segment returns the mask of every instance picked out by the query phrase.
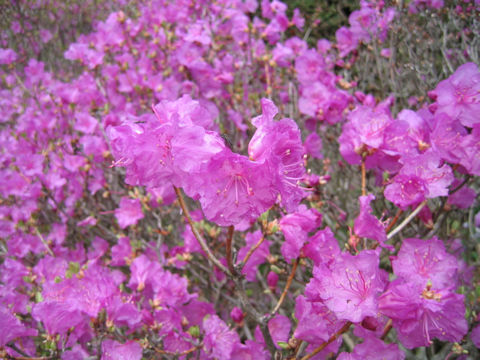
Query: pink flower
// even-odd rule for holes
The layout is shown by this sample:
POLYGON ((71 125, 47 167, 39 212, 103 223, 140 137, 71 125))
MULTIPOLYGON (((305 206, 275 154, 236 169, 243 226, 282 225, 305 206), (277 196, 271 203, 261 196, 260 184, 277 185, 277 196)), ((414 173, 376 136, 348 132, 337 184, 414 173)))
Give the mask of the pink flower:
POLYGON ((357 48, 359 40, 351 30, 344 26, 336 31, 337 46, 339 50, 339 56, 342 58, 346 56, 355 49, 357 48))
POLYGON ((357 256, 353 256, 348 253, 343 253, 337 258, 335 262, 328 267, 326 265, 314 266, 313 276, 305 291, 307 297, 313 300, 322 301, 340 320, 348 320, 354 322, 360 322, 367 316, 376 316, 378 309, 378 297, 385 287, 385 278, 378 267, 379 261, 378 254, 370 250, 361 251, 357 256))
POLYGON ((347 353, 343 352, 338 355, 337 360, 363 360, 378 359, 401 360, 405 359, 405 353, 399 349, 398 345, 394 343, 388 344, 381 340, 372 336, 369 336, 364 339, 363 343, 356 345, 352 353, 347 353))
POLYGON ((400 339, 407 348, 412 348, 420 346, 429 346, 433 337, 449 341, 459 341, 467 331, 467 323, 464 317, 465 308, 463 295, 456 294, 454 291, 458 283, 457 271, 459 267, 458 263, 454 256, 447 253, 443 244, 440 240, 434 238, 430 240, 405 239, 397 257, 392 259, 392 266, 395 274, 399 277, 390 284, 387 290, 380 298, 380 309, 383 314, 392 318, 394 326, 399 334, 400 339))
POLYGON ((371 148, 376 149, 380 147, 383 143, 385 129, 392 121, 390 115, 386 110, 379 106, 374 109, 366 106, 362 106, 353 111, 349 116, 349 121, 355 128, 359 137, 359 142, 368 146, 371 148))
POLYGON ((393 324, 403 345, 410 349, 421 346, 430 346, 433 338, 454 342, 459 342, 468 331, 468 324, 464 317, 465 313, 464 295, 454 293, 448 290, 444 290, 432 287, 428 283, 424 288, 415 283, 406 282, 402 279, 397 279, 392 282, 385 293, 380 297, 379 308, 381 313, 393 319, 393 324))
POLYGON ((257 342, 250 340, 246 340, 245 344, 236 343, 230 359, 231 360, 266 360, 270 358, 270 356, 263 346, 257 342))
POLYGON ((0 347, 4 347, 8 343, 20 337, 35 336, 37 335, 37 330, 33 329, 29 329, 22 324, 16 317, 1 304, 0 305, 0 324, 3 324, 0 328, 0 347))
POLYGON ((94 133, 98 125, 98 121, 93 117, 87 113, 83 112, 81 112, 76 114, 76 121, 74 125, 74 129, 78 131, 80 131, 86 134, 90 134, 94 133))
POLYGON ((385 129, 383 150, 390 155, 400 155, 402 156, 412 154, 414 155, 422 153, 430 147, 430 139, 429 137, 431 130, 428 126, 426 121, 416 112, 409 110, 402 110, 394 121, 385 129))
POLYGON ((52 37, 52 35, 50 31, 46 29, 41 29, 39 32, 40 38, 43 43, 46 43, 50 41, 52 37))
MULTIPOLYGON (((331 310, 321 301, 313 301, 303 296, 296 297, 295 314, 295 318, 298 319, 298 324, 293 335, 298 339, 305 341, 311 344, 309 351, 326 341, 335 333, 345 325, 346 321, 339 320, 331 310)), ((323 351, 320 355, 324 354, 324 356, 331 352, 336 353, 341 344, 341 339, 337 339, 323 351)))
POLYGON ((281 250, 282 254, 287 261, 297 258, 300 254, 301 249, 308 239, 308 233, 316 229, 321 224, 322 216, 316 209, 308 209, 303 205, 301 205, 298 212, 288 214, 281 219, 279 223, 280 228, 285 237, 285 241, 282 245, 281 250))
POLYGON ((86 316, 79 311, 75 309, 70 308, 69 305, 60 302, 52 301, 46 301, 35 304, 32 310, 32 315, 35 320, 42 322, 48 334, 53 335, 59 334, 64 336, 71 327, 79 326, 82 323, 87 321, 86 316))
POLYGON ((471 332, 470 337, 472 341, 477 348, 480 348, 480 325, 479 323, 471 332))
POLYGON ((371 150, 376 151, 383 147, 385 131, 393 121, 388 110, 388 100, 383 103, 379 104, 374 108, 364 105, 358 107, 349 114, 347 123, 343 126, 342 133, 338 140, 340 144, 340 152, 345 159, 351 164, 360 164, 362 152, 366 150, 371 150))
POLYGON ((35 154, 29 154, 27 155, 21 155, 17 157, 16 163, 20 170, 23 175, 31 177, 39 175, 43 173, 43 164, 45 157, 41 155, 35 154))
POLYGON ((8 64, 12 63, 17 59, 17 55, 15 51, 11 49, 7 48, 6 49, 0 48, 0 65, 4 64, 8 64))
POLYGON ((436 238, 425 240, 412 238, 403 240, 402 246, 397 256, 392 259, 392 265, 395 275, 425 288, 428 282, 437 288, 456 287, 457 283, 457 278, 458 262, 454 256, 446 252, 443 242, 436 238))
POLYGON ((465 152, 465 156, 460 159, 460 164, 464 166, 470 174, 480 176, 480 158, 478 155, 480 152, 480 125, 478 124, 474 126, 472 131, 469 135, 465 136, 461 142, 461 146, 462 146, 465 152))
POLYGON ((152 188, 164 187, 169 184, 184 188, 189 195, 195 196, 198 183, 196 174, 210 159, 214 155, 223 150, 225 146, 223 141, 218 134, 206 129, 213 126, 214 110, 202 105, 186 96, 175 101, 163 101, 154 107, 155 116, 144 116, 140 125, 130 120, 121 125, 108 127, 107 132, 111 142, 113 154, 117 160, 115 165, 126 167, 126 182, 133 185, 142 185, 152 188))
POLYGON ((293 17, 292 15, 291 23, 295 25, 298 29, 302 31, 305 23, 305 19, 301 16, 301 13, 299 9, 295 8, 293 12, 293 17))
POLYGON ((277 112, 277 108, 270 100, 262 99, 262 115, 257 117, 252 120, 257 129, 248 146, 248 151, 250 158, 259 163, 264 163, 271 175, 274 188, 280 193, 282 205, 289 211, 293 211, 304 196, 304 190, 298 185, 305 173, 303 158, 304 152, 304 148, 302 144, 300 131, 296 123, 290 119, 283 119, 279 121, 274 121, 273 119, 277 112))
POLYGON ((184 277, 172 273, 168 271, 148 271, 151 278, 153 293, 153 298, 155 302, 163 306, 167 305, 172 308, 178 307, 188 302, 197 297, 197 294, 189 294, 187 289, 188 285, 188 280, 184 277))
POLYGON ((268 328, 274 343, 279 349, 278 342, 287 342, 291 326, 291 323, 287 316, 282 315, 278 314, 268 322, 268 328))
POLYGON ((208 22, 200 20, 193 24, 189 24, 188 29, 188 33, 184 36, 185 41, 190 42, 195 42, 199 43, 203 45, 209 45, 211 42, 211 35, 212 29, 209 28, 208 22))
POLYGON ((424 200, 426 198, 432 198, 448 195, 448 187, 453 182, 454 178, 451 168, 446 164, 442 164, 440 159, 436 153, 431 150, 423 154, 410 156, 403 158, 403 166, 397 175, 393 178, 393 182, 387 186, 384 192, 386 198, 402 208, 409 206, 424 200))
MULTIPOLYGON (((448 200, 448 204, 454 205, 461 209, 466 209, 473 205, 476 195, 476 191, 471 188, 467 186, 464 186, 454 193, 449 195, 448 200)), ((452 187, 454 189, 461 184, 461 180, 457 179, 453 182, 452 187)))
POLYGON ((356 236, 363 237, 375 240, 382 246, 385 246, 385 242, 387 239, 385 229, 383 224, 371 213, 371 209, 370 202, 376 198, 373 194, 370 194, 366 196, 362 196, 359 198, 360 206, 360 213, 355 220, 354 225, 354 229, 356 236))
POLYGON ((359 40, 366 42, 370 40, 372 30, 376 31, 377 26, 376 21, 377 15, 375 10, 366 6, 362 6, 360 10, 353 11, 349 17, 349 22, 351 25, 351 30, 359 40))
POLYGON ((140 360, 142 357, 142 348, 139 343, 133 341, 129 341, 123 344, 113 340, 107 339, 102 342, 102 360, 140 360))
POLYGON ((341 253, 340 248, 336 239, 331 229, 327 227, 325 229, 317 231, 313 236, 309 238, 307 244, 304 245, 302 251, 303 255, 313 260, 315 265, 325 264, 329 265, 333 263, 340 254, 341 253))
POLYGON ((314 158, 318 159, 322 159, 323 155, 321 151, 322 149, 322 141, 320 137, 314 132, 307 136, 304 143, 305 151, 305 152, 314 158))
POLYGON ((126 264, 126 260, 132 255, 132 249, 130 243, 130 239, 127 237, 122 237, 118 239, 117 244, 111 247, 111 255, 112 259, 110 263, 113 266, 121 266, 126 264))
POLYGON ((298 104, 300 112, 306 115, 313 117, 318 117, 321 119, 325 118, 324 114, 332 97, 332 91, 325 85, 318 81, 313 82, 309 82, 302 90, 302 94, 299 100, 298 104))
POLYGON ((437 154, 443 159, 452 163, 458 163, 467 156, 462 143, 468 133, 463 125, 457 120, 452 118, 445 113, 435 114, 433 125, 433 130, 430 136, 433 147, 437 154))
POLYGON ((309 49, 305 51, 299 56, 295 59, 295 67, 297 74, 298 80, 302 83, 309 83, 313 80, 317 80, 325 67, 325 62, 323 57, 319 53, 314 50, 309 49))
POLYGON ((204 349, 206 353, 219 360, 230 360, 234 347, 240 342, 238 335, 235 331, 229 329, 227 325, 216 315, 211 315, 203 320, 203 327, 205 331, 204 342, 204 349))
POLYGON ((439 83, 434 91, 437 96, 438 109, 437 112, 444 112, 453 118, 459 120, 465 126, 471 127, 476 124, 480 123, 478 116, 480 109, 480 73, 478 67, 475 63, 467 63, 462 65, 447 79, 439 83))
POLYGON ((84 166, 85 162, 85 158, 83 156, 75 155, 70 155, 66 154, 68 155, 64 155, 64 165, 67 170, 73 173, 74 173, 78 172, 81 167, 84 166))
POLYGON ((386 198, 402 209, 406 209, 409 205, 417 204, 425 200, 426 187, 423 180, 415 176, 407 176, 400 174, 394 177, 394 182, 386 187, 384 192, 385 198, 386 198))
POLYGON ((128 284, 132 289, 139 291, 143 291, 147 286, 150 290, 154 283, 154 277, 158 274, 162 272, 161 267, 159 263, 150 261, 146 255, 141 255, 134 259, 130 266, 131 274, 128 284))
POLYGON ((202 184, 197 187, 200 198, 200 202, 205 215, 208 219, 222 226, 236 225, 245 219, 255 219, 273 205, 276 199, 272 177, 266 166, 249 160, 245 157, 226 149, 213 157, 205 168, 205 174, 208 174, 208 178, 202 178, 202 184))
POLYGON ((118 221, 120 228, 124 229, 129 226, 135 224, 144 217, 140 200, 136 199, 130 199, 127 197, 122 197, 120 203, 120 207, 115 210, 115 215, 118 221))
MULTIPOLYGON (((118 292, 118 283, 112 281, 113 275, 109 270, 96 264, 92 264, 85 270, 82 269, 82 277, 80 278, 71 273, 71 278, 67 278, 58 283, 49 283, 45 285, 42 294, 45 302, 54 304, 52 307, 58 308, 58 311, 78 312, 78 314, 85 315, 96 318, 100 310, 105 307, 107 300, 112 296, 118 292), (66 307, 61 309, 60 305, 66 307)), ((52 317, 52 321, 57 321, 56 317, 52 317)))

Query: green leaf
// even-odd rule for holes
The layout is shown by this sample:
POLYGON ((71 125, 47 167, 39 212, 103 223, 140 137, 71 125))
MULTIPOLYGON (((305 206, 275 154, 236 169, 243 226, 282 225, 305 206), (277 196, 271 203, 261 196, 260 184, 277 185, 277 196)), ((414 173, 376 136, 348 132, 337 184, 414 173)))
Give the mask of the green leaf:
POLYGON ((200 336, 200 330, 198 325, 197 325, 190 327, 188 330, 188 332, 192 337, 197 338, 200 336))
POLYGON ((67 269, 65 277, 69 279, 70 277, 71 279, 73 275, 78 273, 80 269, 80 267, 79 263, 75 262, 69 262, 68 269, 67 269))
POLYGON ((271 265, 270 267, 273 272, 280 275, 284 273, 283 272, 280 268, 275 265, 271 265))
POLYGON ((35 295, 35 302, 38 303, 39 303, 44 301, 42 294, 40 292, 36 292, 35 295))

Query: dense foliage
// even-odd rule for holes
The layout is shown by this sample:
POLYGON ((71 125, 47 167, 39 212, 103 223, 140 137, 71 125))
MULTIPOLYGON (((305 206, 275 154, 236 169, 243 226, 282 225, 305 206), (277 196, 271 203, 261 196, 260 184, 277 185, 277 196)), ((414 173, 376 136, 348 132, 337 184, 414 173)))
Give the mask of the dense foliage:
POLYGON ((12 0, 2 9, 0 47, 0 355, 4 359, 407 359, 474 359, 480 357, 480 275, 478 268, 480 249, 480 57, 480 1, 415 0, 390 2, 379 0, 320 2, 233 0, 199 1, 188 0, 96 1, 12 0))

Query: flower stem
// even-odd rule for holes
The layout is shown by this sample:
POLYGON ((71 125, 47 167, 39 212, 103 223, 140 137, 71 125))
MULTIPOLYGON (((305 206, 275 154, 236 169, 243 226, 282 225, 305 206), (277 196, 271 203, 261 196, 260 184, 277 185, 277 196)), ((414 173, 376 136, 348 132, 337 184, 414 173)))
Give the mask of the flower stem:
POLYGON ((185 217, 191 228, 192 232, 210 261, 229 277, 232 275, 228 269, 219 261, 211 251, 207 244, 205 240, 196 228, 192 219, 190 213, 186 204, 184 198, 180 189, 174 186, 174 189, 185 217))
POLYGON ((366 196, 366 175, 365 160, 365 156, 362 156, 361 165, 361 174, 362 178, 361 180, 362 192, 362 196, 366 196))
POLYGON ((385 231, 388 233, 393 227, 396 223, 403 212, 403 210, 399 209, 398 210, 391 222, 389 224, 385 231))
POLYGON ((258 247, 262 244, 265 239, 265 238, 263 235, 258 242, 253 246, 251 247, 245 256, 240 265, 240 268, 243 268, 251 256, 258 247))
POLYGON ((392 319, 389 319, 387 322, 387 324, 385 326, 381 336, 380 339, 384 340, 388 334, 390 330, 391 330, 393 325, 392 324, 392 319))
MULTIPOLYGON (((267 319, 258 312, 251 304, 245 291, 244 285, 238 274, 232 272, 222 264, 220 262, 211 251, 203 237, 195 227, 182 193, 180 189, 174 186, 175 192, 179 201, 179 203, 195 237, 206 254, 209 260, 223 272, 234 282, 241 304, 248 314, 256 321, 259 326, 268 349, 273 357, 276 350, 275 346, 268 328, 267 319)), ((233 229, 229 229, 230 244, 233 237, 233 229)))
POLYGON ((406 218, 393 230, 389 233, 387 235, 387 239, 390 239, 403 229, 422 209, 427 203, 427 200, 424 200, 423 202, 419 204, 415 210, 406 218))
POLYGON ((270 317, 274 316, 281 306, 287 294, 292 282, 295 275, 298 264, 299 264, 300 258, 297 258, 294 263, 290 274, 288 278, 284 289, 275 307, 270 314, 270 317))
POLYGON ((228 268, 232 275, 236 273, 236 271, 233 265, 232 258, 232 246, 234 230, 234 226, 232 225, 228 227, 228 231, 226 243, 226 254, 227 264, 228 268))

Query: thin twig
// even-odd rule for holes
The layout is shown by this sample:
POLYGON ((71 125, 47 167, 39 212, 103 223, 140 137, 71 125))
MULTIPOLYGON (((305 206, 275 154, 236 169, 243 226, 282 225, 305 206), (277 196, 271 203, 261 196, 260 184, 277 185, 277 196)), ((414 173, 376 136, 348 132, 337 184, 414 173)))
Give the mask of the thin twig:
POLYGON ((262 244, 265 239, 265 238, 263 235, 258 242, 253 246, 251 247, 245 256, 240 265, 240 268, 243 268, 251 256, 258 247, 262 244))
POLYGON ((258 324, 268 349, 273 357, 276 350, 275 344, 273 342, 268 325, 268 316, 262 316, 251 304, 246 294, 243 282, 238 278, 234 278, 235 283, 240 302, 241 302, 242 306, 246 311, 258 324))
POLYGON ((194 225, 193 221, 180 189, 174 186, 175 191, 181 208, 191 228, 192 232, 210 261, 228 276, 232 275, 228 269, 219 261, 211 251, 206 242, 201 235, 194 225))
POLYGON ((284 289, 276 305, 270 314, 270 316, 273 316, 278 311, 282 304, 287 294, 292 282, 295 275, 298 264, 299 264, 300 258, 297 258, 294 263, 292 269, 292 270, 288 278, 284 289))
POLYGON ((181 190, 174 186, 175 191, 181 207, 194 235, 209 259, 211 261, 232 280, 234 281, 240 301, 243 307, 252 318, 258 323, 266 344, 272 356, 275 352, 275 346, 271 337, 265 317, 259 314, 257 310, 253 308, 249 301, 245 291, 244 286, 240 278, 231 273, 215 256, 211 251, 206 242, 195 227, 187 206, 183 197, 181 190))
POLYGON ((387 323, 384 328, 384 329, 380 338, 383 340, 386 338, 389 332, 392 328, 392 319, 389 319, 387 322, 387 323))
POLYGON ((39 230, 35 226, 35 230, 42 243, 45 247, 46 248, 48 253, 53 257, 55 257, 54 253, 53 252, 49 246, 47 242, 43 237, 39 230))
POLYGON ((305 346, 309 345, 302 340, 299 340, 296 346, 294 351, 294 355, 295 359, 297 358, 298 354, 299 354, 304 350, 301 350, 307 347, 305 346))
POLYGON ((232 261, 232 244, 234 232, 234 226, 232 225, 228 227, 228 230, 226 244, 226 254, 227 264, 229 271, 233 274, 237 273, 236 272, 232 261))
POLYGON ((427 203, 427 200, 424 200, 423 202, 419 204, 415 210, 406 218, 393 230, 389 233, 387 235, 387 239, 390 239, 403 229, 423 208, 427 203))
POLYGON ((174 189, 184 214, 191 228, 192 232, 209 259, 215 265, 228 276, 234 283, 242 306, 251 317, 256 321, 259 326, 267 346, 272 356, 274 356, 276 349, 271 336, 268 326, 268 317, 261 315, 251 304, 245 291, 244 285, 240 276, 234 274, 220 262, 211 251, 206 242, 196 228, 184 199, 184 198, 180 189, 174 186, 174 189))
POLYGON ((401 215, 403 212, 403 210, 399 209, 398 210, 393 219, 389 224, 387 227, 385 231, 388 233, 393 227, 398 220, 401 215))
POLYGON ((362 192, 362 196, 366 196, 366 171, 365 162, 365 158, 366 157, 362 156, 361 165, 361 175, 362 177, 361 182, 362 192))

